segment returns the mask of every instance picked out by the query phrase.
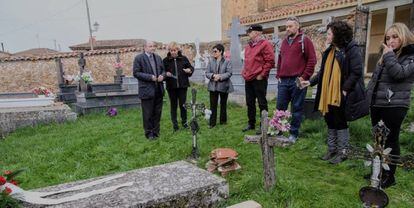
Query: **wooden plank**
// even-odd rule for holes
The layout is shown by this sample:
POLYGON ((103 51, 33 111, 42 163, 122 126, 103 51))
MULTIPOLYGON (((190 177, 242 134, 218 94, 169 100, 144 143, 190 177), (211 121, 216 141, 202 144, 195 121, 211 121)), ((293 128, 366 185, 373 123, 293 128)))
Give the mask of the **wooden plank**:
MULTIPOLYGON (((287 138, 283 136, 268 136, 268 144, 272 147, 286 147, 292 145, 293 143, 287 138)), ((258 144, 260 140, 261 136, 262 135, 245 135, 244 141, 247 143, 249 143, 258 144)))
POLYGON ((263 166, 264 172, 264 182, 265 190, 268 191, 274 187, 276 181, 275 164, 274 156, 273 147, 270 146, 269 143, 267 132, 268 126, 268 112, 266 111, 262 111, 261 118, 261 126, 262 136, 260 140, 260 144, 262 153, 263 166))

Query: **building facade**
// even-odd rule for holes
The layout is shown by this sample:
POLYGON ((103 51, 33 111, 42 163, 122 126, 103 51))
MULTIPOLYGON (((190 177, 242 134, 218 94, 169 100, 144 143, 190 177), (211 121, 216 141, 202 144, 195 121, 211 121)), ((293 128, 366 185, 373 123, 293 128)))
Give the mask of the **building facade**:
POLYGON ((285 21, 288 16, 297 16, 300 20, 303 27, 315 25, 326 25, 329 18, 345 19, 354 13, 356 6, 360 3, 369 8, 369 16, 367 36, 367 45, 365 57, 366 62, 365 72, 368 74, 374 70, 375 64, 379 56, 378 53, 385 30, 394 22, 403 22, 411 28, 413 27, 413 0, 304 0, 255 0, 251 1, 245 0, 222 0, 222 28, 223 40, 228 39, 227 35, 231 22, 232 17, 239 17, 242 25, 248 26, 254 24, 262 24, 265 29, 265 33, 274 33, 277 29, 277 32, 283 34, 285 21))

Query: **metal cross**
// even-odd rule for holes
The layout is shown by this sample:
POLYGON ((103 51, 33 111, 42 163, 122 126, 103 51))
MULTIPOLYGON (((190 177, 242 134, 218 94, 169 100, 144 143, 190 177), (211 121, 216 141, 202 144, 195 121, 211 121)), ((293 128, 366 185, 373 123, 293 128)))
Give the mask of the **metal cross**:
POLYGON ((204 112, 205 108, 206 109, 204 104, 202 103, 198 103, 196 102, 196 98, 197 90, 193 88, 192 87, 192 92, 191 90, 192 96, 191 103, 185 103, 184 106, 187 109, 191 109, 192 116, 191 117, 189 121, 190 125, 190 128, 192 132, 192 149, 190 157, 190 159, 195 159, 196 161, 199 157, 199 153, 197 139, 197 133, 199 130, 199 126, 197 120, 197 116, 202 114, 197 114, 198 111, 204 112))
POLYGON ((349 150, 348 157, 356 159, 361 159, 365 160, 365 166, 372 166, 372 171, 370 179, 370 185, 360 188, 359 195, 364 207, 383 207, 387 206, 389 199, 387 195, 381 188, 381 178, 383 170, 390 170, 389 165, 395 165, 403 167, 407 169, 414 169, 414 155, 401 156, 397 155, 391 155, 390 153, 392 149, 388 148, 384 149, 385 142, 390 131, 385 125, 382 119, 378 124, 373 127, 372 132, 374 139, 374 146, 367 144, 366 149, 368 150, 364 150, 353 147, 349 150))

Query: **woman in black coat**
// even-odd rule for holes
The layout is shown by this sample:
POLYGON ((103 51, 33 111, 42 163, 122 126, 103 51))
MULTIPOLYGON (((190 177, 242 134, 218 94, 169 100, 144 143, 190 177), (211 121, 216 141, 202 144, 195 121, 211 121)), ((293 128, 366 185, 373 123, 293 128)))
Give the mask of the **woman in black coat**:
POLYGON ((169 51, 166 58, 165 57, 163 61, 166 72, 166 88, 170 99, 171 107, 170 113, 174 131, 177 131, 179 128, 177 118, 177 108, 179 103, 180 109, 182 127, 187 128, 188 127, 187 122, 187 111, 184 105, 186 103, 187 93, 187 89, 190 85, 189 78, 192 74, 194 70, 187 57, 183 56, 180 50, 179 46, 176 42, 172 42, 168 46, 169 51))
MULTIPOLYGON (((358 82, 363 82, 362 74, 363 74, 362 60, 359 47, 353 39, 353 32, 351 27, 344 21, 333 21, 327 25, 327 42, 329 46, 323 54, 321 68, 317 75, 312 78, 310 82, 312 86, 318 84, 315 102, 315 110, 321 111, 328 127, 328 134, 327 139, 328 151, 321 159, 326 160, 333 164, 339 163, 347 159, 347 150, 349 146, 349 131, 347 121, 347 117, 345 109, 345 104, 348 94, 353 91, 358 82)), ((310 84, 305 82, 305 85, 310 84)))
MULTIPOLYGON (((414 36, 409 30, 405 24, 399 23, 394 23, 386 32, 383 40, 382 55, 377 64, 376 68, 368 85, 367 94, 369 100, 371 112, 371 122, 373 126, 377 125, 379 121, 383 121, 385 125, 390 131, 385 142, 385 148, 392 148, 391 155, 400 155, 399 135, 402 123, 406 115, 410 105, 411 98, 410 98, 412 86, 414 81, 414 36)), ((381 185, 383 189, 396 184, 394 175, 396 170, 396 165, 390 165, 390 170, 383 173, 381 179, 381 185)))

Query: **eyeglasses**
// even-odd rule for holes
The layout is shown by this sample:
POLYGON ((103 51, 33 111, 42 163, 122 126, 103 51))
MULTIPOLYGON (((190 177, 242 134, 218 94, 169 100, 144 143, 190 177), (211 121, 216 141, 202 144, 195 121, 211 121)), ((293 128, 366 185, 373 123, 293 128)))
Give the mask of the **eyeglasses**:
POLYGON ((218 50, 214 50, 211 52, 215 53, 220 52, 218 50))

